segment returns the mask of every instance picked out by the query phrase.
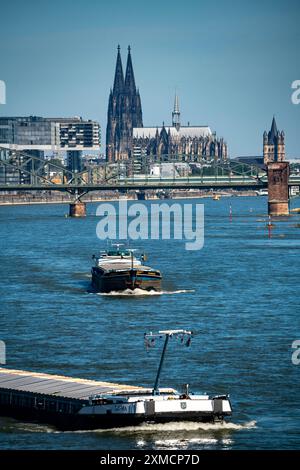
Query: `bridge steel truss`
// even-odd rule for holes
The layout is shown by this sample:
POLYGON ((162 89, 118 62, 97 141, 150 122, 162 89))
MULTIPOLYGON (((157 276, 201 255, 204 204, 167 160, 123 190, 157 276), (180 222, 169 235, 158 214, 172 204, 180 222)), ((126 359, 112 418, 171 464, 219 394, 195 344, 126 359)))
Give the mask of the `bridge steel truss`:
POLYGON ((68 192, 78 197, 92 190, 105 190, 154 189, 162 187, 170 189, 175 188, 185 189, 192 188, 233 188, 266 187, 266 171, 257 166, 230 160, 225 161, 197 162, 191 161, 187 155, 179 155, 145 156, 138 159, 123 160, 112 163, 106 163, 78 172, 71 171, 63 166, 44 158, 40 158, 24 151, 7 149, 0 146, 0 191, 9 191, 24 190, 28 191, 41 190, 50 191, 55 190, 68 192), (178 172, 182 163, 188 163, 195 173, 194 175, 178 176, 178 172), (173 164, 173 177, 162 177, 163 163, 173 164), (150 167, 153 164, 159 167, 159 177, 150 176, 150 167))

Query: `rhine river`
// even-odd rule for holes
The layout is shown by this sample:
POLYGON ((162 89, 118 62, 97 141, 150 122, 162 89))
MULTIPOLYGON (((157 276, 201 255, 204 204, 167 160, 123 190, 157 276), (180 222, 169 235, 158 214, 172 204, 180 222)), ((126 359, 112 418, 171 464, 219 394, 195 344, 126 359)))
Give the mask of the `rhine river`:
MULTIPOLYGON (((182 384, 189 383, 192 391, 220 394, 230 393, 234 413, 229 423, 222 426, 191 423, 148 425, 132 428, 77 432, 58 432, 49 426, 24 423, 0 417, 0 449, 287 449, 300 449, 300 367, 292 364, 292 342, 300 338, 299 282, 300 274, 300 214, 274 221, 272 238, 268 239, 265 197, 231 197, 216 201, 206 199, 179 201, 205 204, 205 244, 201 251, 185 251, 183 240, 168 240, 135 242, 135 246, 145 249, 149 257, 148 264, 162 271, 164 280, 162 295, 102 295, 89 293, 91 256, 106 245, 96 237, 96 204, 88 204, 88 216, 84 219, 71 219, 63 215, 68 211, 68 205, 42 205, 0 207, 1 262, 0 267, 0 339, 7 343, 7 367, 124 383, 152 386, 162 344, 149 352, 144 351, 143 333, 160 329, 187 328, 197 332, 189 349, 171 341, 161 379, 161 385, 180 389, 182 384), (232 221, 229 216, 230 203, 232 207, 232 221)), ((300 198, 292 200, 291 207, 300 207, 300 198)))

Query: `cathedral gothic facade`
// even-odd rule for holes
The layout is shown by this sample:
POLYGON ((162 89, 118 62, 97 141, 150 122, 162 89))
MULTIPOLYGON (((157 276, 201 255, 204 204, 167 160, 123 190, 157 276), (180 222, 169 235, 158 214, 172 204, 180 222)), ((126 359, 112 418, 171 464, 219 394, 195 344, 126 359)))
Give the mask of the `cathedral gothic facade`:
POLYGON ((164 126, 143 127, 141 100, 139 93, 136 88, 131 58, 130 47, 128 49, 127 66, 124 80, 120 50, 118 46, 117 61, 113 88, 110 93, 108 109, 108 117, 106 137, 106 157, 108 162, 146 157, 163 161, 176 160, 196 162, 205 162, 223 160, 227 160, 227 145, 223 138, 217 138, 216 133, 211 131, 209 126, 185 126, 181 124, 178 96, 175 96, 174 108, 172 114, 172 126, 164 126))

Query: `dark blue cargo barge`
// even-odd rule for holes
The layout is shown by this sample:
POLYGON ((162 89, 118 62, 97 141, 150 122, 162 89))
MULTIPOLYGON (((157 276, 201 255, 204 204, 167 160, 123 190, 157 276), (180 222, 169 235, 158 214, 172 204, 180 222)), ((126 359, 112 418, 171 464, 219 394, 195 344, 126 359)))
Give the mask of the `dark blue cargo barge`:
POLYGON ((153 334, 144 334, 145 342, 152 342, 154 338, 165 338, 161 359, 153 388, 148 388, 82 379, 17 370, 0 368, 0 414, 26 420, 54 424, 58 429, 66 430, 108 428, 136 425, 147 422, 166 422, 184 420, 207 422, 221 421, 232 414, 231 404, 228 395, 211 396, 191 393, 187 383, 182 394, 173 389, 159 388, 158 383, 169 338, 177 336, 181 340, 187 338, 189 344, 192 335, 192 331, 180 330, 166 330, 153 334))
MULTIPOLYGON (((92 396, 121 394, 125 396, 134 392, 146 392, 146 390, 140 387, 67 377, 5 368, 0 368, 0 415, 5 416, 10 416, 19 419, 28 420, 32 422, 42 422, 52 424, 61 429, 77 429, 93 427, 90 419, 78 414, 84 407, 88 407, 92 396)), ((96 427, 101 427, 98 423, 94 423, 96 427)), ((109 426, 113 425, 110 421, 109 426)))

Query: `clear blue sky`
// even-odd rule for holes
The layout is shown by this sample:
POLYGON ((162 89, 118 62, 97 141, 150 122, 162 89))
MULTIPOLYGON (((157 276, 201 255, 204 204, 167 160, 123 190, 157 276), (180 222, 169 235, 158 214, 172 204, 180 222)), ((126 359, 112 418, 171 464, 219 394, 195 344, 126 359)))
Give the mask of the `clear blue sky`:
POLYGON ((136 82, 140 89, 143 109, 144 125, 170 123, 175 87, 179 93, 182 122, 200 125, 208 125, 227 140, 231 156, 262 154, 262 132, 270 126, 275 113, 279 129, 285 129, 288 157, 300 156, 300 106, 291 104, 291 83, 300 77, 300 0, 238 0, 159 0, 144 1, 60 0, 43 1, 33 0, 11 0, 0 4, 1 25, 0 32, 0 79, 5 80, 7 88, 7 105, 0 105, 0 115, 80 116, 100 121, 104 142, 108 96, 113 80, 117 46, 120 42, 124 67, 128 44, 131 45, 136 82))

